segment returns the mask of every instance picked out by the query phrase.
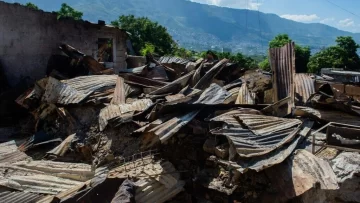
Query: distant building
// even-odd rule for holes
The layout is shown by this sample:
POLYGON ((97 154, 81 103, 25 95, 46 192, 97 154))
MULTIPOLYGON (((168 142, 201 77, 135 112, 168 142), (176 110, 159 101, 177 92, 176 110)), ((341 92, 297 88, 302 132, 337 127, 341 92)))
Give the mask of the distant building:
POLYGON ((321 74, 324 75, 332 77, 335 80, 339 82, 346 83, 360 83, 360 72, 352 71, 345 71, 344 69, 328 68, 325 68, 321 69, 321 74))

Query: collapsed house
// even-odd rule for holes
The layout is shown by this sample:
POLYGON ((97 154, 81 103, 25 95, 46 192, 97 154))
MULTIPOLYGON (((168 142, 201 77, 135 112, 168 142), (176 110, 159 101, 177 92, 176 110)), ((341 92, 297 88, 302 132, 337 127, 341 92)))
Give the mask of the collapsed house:
POLYGON ((48 64, 48 76, 39 79, 14 99, 18 108, 23 111, 16 121, 0 128, 2 134, 0 148, 0 200, 7 202, 284 202, 292 201, 311 202, 360 202, 359 125, 359 104, 356 96, 359 83, 351 81, 346 83, 325 75, 320 76, 295 73, 295 43, 290 43, 281 48, 270 49, 271 73, 243 68, 226 59, 218 61, 203 59, 192 61, 176 57, 166 56, 157 59, 149 55, 145 57, 128 57, 128 66, 117 71, 91 56, 67 44, 54 45, 65 58, 50 58, 49 60, 61 64, 69 59, 78 63, 65 65, 63 69, 48 64))

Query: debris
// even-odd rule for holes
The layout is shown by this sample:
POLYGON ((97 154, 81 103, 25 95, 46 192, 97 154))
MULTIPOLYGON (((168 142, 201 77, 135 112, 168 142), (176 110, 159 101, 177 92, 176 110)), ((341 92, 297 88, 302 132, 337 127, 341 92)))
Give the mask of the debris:
POLYGON ((294 42, 280 48, 270 49, 272 74, 257 69, 251 70, 240 67, 227 59, 217 60, 209 54, 208 59, 194 61, 168 56, 157 59, 150 55, 143 57, 128 56, 128 69, 122 69, 116 76, 113 69, 107 69, 94 59, 66 44, 60 47, 67 56, 53 56, 49 62, 49 76, 30 86, 24 87, 11 97, 12 101, 27 114, 22 121, 0 130, 4 135, 0 145, 0 185, 7 191, 8 199, 26 197, 44 202, 164 202, 173 201, 184 202, 204 200, 214 202, 277 202, 301 200, 309 200, 318 193, 324 195, 315 200, 332 200, 336 195, 347 201, 355 201, 360 198, 350 194, 358 180, 356 156, 360 146, 359 129, 360 104, 358 103, 357 84, 342 84, 335 80, 330 81, 329 77, 295 73, 294 42), (311 146, 315 149, 313 154, 302 149, 311 150, 311 146), (337 195, 341 191, 345 191, 343 195, 337 195))

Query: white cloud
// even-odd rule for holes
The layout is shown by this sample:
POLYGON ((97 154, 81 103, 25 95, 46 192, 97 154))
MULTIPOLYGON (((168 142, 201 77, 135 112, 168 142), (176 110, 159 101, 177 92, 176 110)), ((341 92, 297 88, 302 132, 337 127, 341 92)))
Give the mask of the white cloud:
POLYGON ((223 7, 238 8, 243 9, 258 10, 259 8, 262 4, 263 0, 244 0, 246 1, 240 0, 191 0, 189 1, 206 4, 219 6, 223 7))
POLYGON ((309 22, 314 21, 320 19, 316 14, 306 15, 300 15, 284 14, 286 15, 281 15, 280 17, 291 20, 301 22, 309 22))
POLYGON ((322 20, 319 22, 325 24, 327 23, 330 23, 335 21, 335 18, 326 18, 322 20))
POLYGON ((353 20, 348 18, 349 19, 340 20, 339 22, 339 26, 344 27, 351 27, 355 25, 354 21, 353 20))

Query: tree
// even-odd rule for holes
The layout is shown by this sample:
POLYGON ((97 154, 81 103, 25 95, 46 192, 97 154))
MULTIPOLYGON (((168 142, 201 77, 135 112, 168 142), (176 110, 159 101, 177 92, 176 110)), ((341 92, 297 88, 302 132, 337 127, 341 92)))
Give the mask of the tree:
POLYGON ((360 59, 357 53, 357 50, 360 46, 350 37, 345 37, 341 36, 336 38, 337 45, 326 48, 312 56, 308 64, 308 72, 312 72, 314 73, 318 72, 323 68, 342 68, 351 70, 360 69, 360 59))
POLYGON ((29 2, 25 4, 26 7, 36 10, 40 10, 36 5, 30 2, 29 2))
POLYGON ((155 51, 155 46, 153 44, 149 43, 145 43, 145 47, 140 50, 141 55, 144 56, 148 55, 149 54, 153 54, 155 51))
POLYGON ((143 17, 138 18, 132 15, 125 16, 121 15, 118 20, 110 22, 111 24, 117 27, 124 29, 130 33, 131 33, 130 38, 133 44, 135 51, 139 53, 143 49, 147 43, 154 45, 156 54, 163 55, 172 54, 176 50, 177 46, 175 42, 167 31, 167 29, 156 22, 154 22, 147 18, 143 17))
POLYGON ((79 11, 76 10, 65 3, 64 2, 61 6, 60 10, 57 12, 58 18, 58 19, 63 18, 73 18, 75 20, 81 20, 83 15, 83 13, 79 11))

